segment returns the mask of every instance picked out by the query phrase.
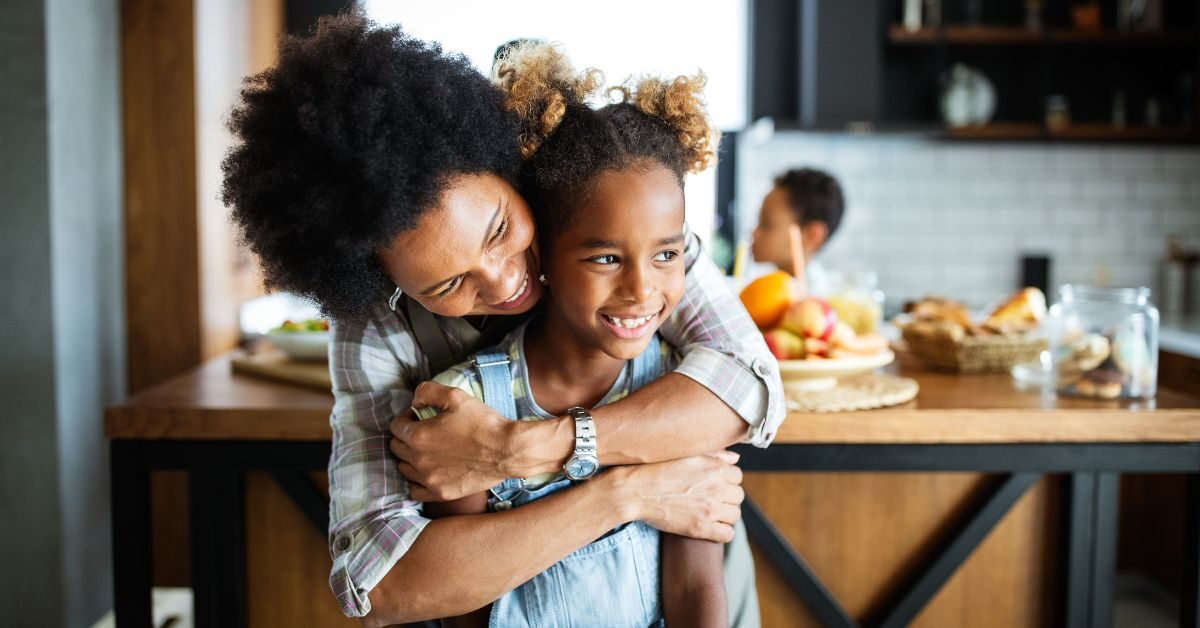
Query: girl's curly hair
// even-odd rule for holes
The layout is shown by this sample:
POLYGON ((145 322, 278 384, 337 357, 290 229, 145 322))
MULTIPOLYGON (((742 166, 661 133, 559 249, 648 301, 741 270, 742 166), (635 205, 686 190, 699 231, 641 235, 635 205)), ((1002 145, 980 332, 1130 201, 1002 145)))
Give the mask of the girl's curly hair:
POLYGON ((706 80, 703 74, 666 80, 655 77, 643 77, 603 90, 603 75, 594 68, 577 73, 561 50, 553 44, 531 43, 513 47, 497 62, 494 80, 504 94, 505 106, 517 116, 520 130, 519 142, 525 161, 520 174, 521 189, 538 219, 539 233, 544 243, 568 225, 575 210, 585 201, 591 183, 600 172, 659 164, 673 173, 681 184, 686 173, 702 171, 714 162, 718 135, 708 118, 702 92, 706 80), (616 102, 594 109, 588 103, 600 96, 602 90, 617 98, 616 102))
POLYGON ((440 195, 454 175, 492 173, 514 181, 521 162, 515 117, 503 107, 502 94, 461 55, 444 54, 439 46, 408 37, 398 26, 379 27, 355 10, 321 19, 310 37, 283 37, 275 66, 246 80, 228 126, 238 142, 224 159, 223 198, 243 239, 260 258, 266 285, 312 298, 334 319, 362 319, 392 288, 375 254, 437 204, 440 195))

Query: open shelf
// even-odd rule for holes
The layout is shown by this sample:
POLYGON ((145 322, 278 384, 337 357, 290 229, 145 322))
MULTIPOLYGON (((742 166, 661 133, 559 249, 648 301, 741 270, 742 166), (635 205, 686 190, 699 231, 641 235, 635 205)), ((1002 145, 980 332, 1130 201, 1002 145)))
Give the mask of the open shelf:
POLYGON ((1124 33, 1113 31, 1082 31, 1062 29, 1036 30, 1012 26, 978 26, 950 25, 938 28, 924 28, 909 30, 902 25, 893 24, 889 30, 889 42, 894 45, 915 46, 932 46, 940 44, 967 46, 1010 46, 1065 45, 1144 46, 1177 47, 1196 46, 1200 41, 1197 32, 1183 31, 1139 32, 1124 33))
POLYGON ((1007 122, 1001 121, 978 126, 945 129, 943 136, 948 139, 963 140, 1054 140, 1077 141, 1137 141, 1196 142, 1200 137, 1195 130, 1179 127, 1155 127, 1137 126, 1115 127, 1108 124, 1086 123, 1075 123, 1060 129, 1045 129, 1040 124, 1029 122, 1007 122))

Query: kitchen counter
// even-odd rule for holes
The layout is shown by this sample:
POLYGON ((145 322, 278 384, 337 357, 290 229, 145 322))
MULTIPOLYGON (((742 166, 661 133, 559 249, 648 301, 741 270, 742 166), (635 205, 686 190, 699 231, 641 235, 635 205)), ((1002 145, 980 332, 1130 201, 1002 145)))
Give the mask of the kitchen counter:
MULTIPOLYGON (((895 408, 843 414, 792 414, 768 450, 739 445, 749 498, 743 511, 756 553, 764 625, 856 625, 856 619, 887 625, 1099 625, 1110 615, 1118 474, 1132 470, 1184 472, 1200 492, 1200 398, 1163 388, 1152 401, 1062 400, 1049 391, 1020 389, 1007 374, 963 376, 930 372, 902 359, 887 370, 917 379, 922 389, 916 400, 895 408), (1046 557, 1049 551, 1064 557, 1061 574, 1046 557), (1008 591, 1007 601, 996 606, 995 591, 1008 591), (1066 474, 1065 487, 1044 474, 1066 474)), ((246 605, 246 586, 227 574, 245 572, 244 556, 221 548, 247 546, 242 513, 254 501, 244 493, 246 475, 267 470, 321 535, 328 515, 324 493, 295 480, 297 471, 322 471, 329 457, 331 397, 328 393, 232 374, 227 355, 145 391, 106 411, 106 434, 112 439, 115 590, 118 621, 127 626, 149 613, 149 471, 178 468, 192 473, 193 551, 193 583, 198 617, 205 612, 221 626, 243 625, 246 605)), ((1192 556, 1200 545, 1200 509, 1194 508, 1188 529, 1192 556)), ((1183 607, 1194 617, 1197 563, 1194 559, 1183 607)))
MULTIPOLYGON (((1113 401, 1059 398, 1050 391, 1020 388, 1007 374, 963 376, 930 372, 903 357, 885 370, 918 380, 921 388, 916 400, 902 406, 865 412, 793 415, 781 426, 775 444, 858 443, 862 444, 1075 442, 1200 442, 1200 398, 1163 388, 1154 401, 1113 401)), ((106 413, 106 436, 117 439, 330 441, 329 420, 333 396, 319 391, 231 373, 227 354, 109 408, 106 413)))

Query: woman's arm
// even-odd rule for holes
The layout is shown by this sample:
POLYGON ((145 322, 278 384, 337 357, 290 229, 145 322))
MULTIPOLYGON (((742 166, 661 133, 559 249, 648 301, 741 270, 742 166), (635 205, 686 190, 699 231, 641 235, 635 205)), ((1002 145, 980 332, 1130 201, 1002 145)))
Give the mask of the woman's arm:
POLYGON ((663 531, 724 542, 732 539, 732 524, 740 515, 739 505, 743 497, 735 454, 724 452, 715 456, 701 456, 655 464, 608 469, 590 481, 505 512, 458 516, 432 521, 389 571, 369 592, 369 613, 363 620, 365 626, 380 626, 459 615, 486 605, 621 523, 640 519, 663 531))
POLYGON ((668 626, 685 626, 701 628, 725 628, 729 621, 723 573, 724 544, 663 533, 661 543, 662 593, 664 617, 668 626))

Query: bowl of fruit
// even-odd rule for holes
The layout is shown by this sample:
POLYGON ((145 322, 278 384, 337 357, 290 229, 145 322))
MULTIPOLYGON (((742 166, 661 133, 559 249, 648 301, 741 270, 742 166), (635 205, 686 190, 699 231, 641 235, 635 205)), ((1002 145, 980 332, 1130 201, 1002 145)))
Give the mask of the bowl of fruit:
POLYGON ((306 361, 315 361, 327 359, 330 336, 329 325, 327 321, 318 319, 311 319, 302 321, 294 321, 288 320, 278 327, 268 331, 266 335, 269 342, 282 351, 291 359, 306 361))
POLYGON ((893 362, 894 356, 885 337, 877 333, 858 334, 846 323, 840 320, 835 309, 826 300, 804 295, 804 289, 796 285, 790 274, 780 271, 759 278, 747 285, 740 297, 762 333, 769 349, 779 362, 781 376, 787 387, 798 390, 823 390, 835 387, 838 379, 871 372, 893 362))

